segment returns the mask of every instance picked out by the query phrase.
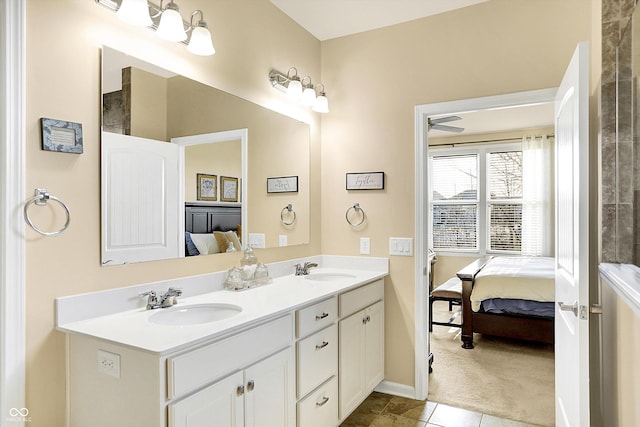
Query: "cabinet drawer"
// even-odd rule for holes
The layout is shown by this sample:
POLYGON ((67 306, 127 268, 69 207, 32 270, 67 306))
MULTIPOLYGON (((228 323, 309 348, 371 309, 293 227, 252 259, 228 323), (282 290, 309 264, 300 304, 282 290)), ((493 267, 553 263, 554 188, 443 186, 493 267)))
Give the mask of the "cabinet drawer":
POLYGON ((207 384, 236 370, 240 369, 289 345, 293 339, 293 316, 290 314, 240 333, 193 351, 175 357, 167 358, 167 394, 169 399, 182 395, 207 384))
POLYGON ((320 331, 309 337, 298 342, 297 347, 298 376, 297 377, 298 385, 297 389, 298 393, 298 399, 302 397, 333 375, 337 375, 338 359, 338 338, 337 325, 335 324, 325 329, 320 331))
POLYGON ((339 296, 340 317, 344 318, 384 298, 384 280, 381 279, 374 282, 355 289, 351 291, 344 293, 339 296))
POLYGON ((338 385, 337 378, 335 376, 318 388, 297 404, 298 420, 297 427, 319 427, 336 426, 338 423, 338 385))
POLYGON ((298 310, 296 314, 297 322, 297 337, 300 338, 310 334, 327 326, 334 322, 337 318, 338 312, 338 305, 336 296, 332 298, 319 302, 311 306, 298 310))

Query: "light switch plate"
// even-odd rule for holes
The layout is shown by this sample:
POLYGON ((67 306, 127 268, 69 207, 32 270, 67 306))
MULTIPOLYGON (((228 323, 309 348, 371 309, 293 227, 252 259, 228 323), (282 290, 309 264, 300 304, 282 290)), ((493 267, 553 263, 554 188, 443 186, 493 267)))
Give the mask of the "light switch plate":
POLYGON ((280 247, 284 247, 288 245, 288 236, 286 235, 279 235, 279 245, 280 247))
POLYGON ((389 237, 389 254, 399 256, 413 256, 413 238, 409 238, 389 237))
POLYGON ((369 255, 370 253, 370 238, 366 237, 362 237, 361 239, 360 237, 360 254, 365 255, 369 255))

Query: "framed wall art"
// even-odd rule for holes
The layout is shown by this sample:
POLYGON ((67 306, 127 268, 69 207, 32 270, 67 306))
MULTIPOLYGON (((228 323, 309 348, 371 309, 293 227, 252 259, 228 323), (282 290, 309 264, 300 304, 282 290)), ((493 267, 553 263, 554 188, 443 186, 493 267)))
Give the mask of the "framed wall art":
POLYGON ((267 178, 267 193, 283 193, 298 192, 298 176, 288 176, 286 177, 279 177, 267 178))
POLYGON ((208 201, 217 201, 217 175, 204 174, 198 173, 197 176, 197 200, 208 201))
POLYGON ((379 190, 384 189, 384 172, 363 172, 359 173, 346 173, 346 190, 379 190))
POLYGON ((71 122, 47 118, 41 118, 42 144, 42 149, 48 151, 54 151, 68 153, 79 154, 83 154, 83 145, 82 124, 71 122))
POLYGON ((220 179, 220 200, 223 201, 234 202, 238 202, 238 178, 230 177, 226 177, 222 176, 220 179))

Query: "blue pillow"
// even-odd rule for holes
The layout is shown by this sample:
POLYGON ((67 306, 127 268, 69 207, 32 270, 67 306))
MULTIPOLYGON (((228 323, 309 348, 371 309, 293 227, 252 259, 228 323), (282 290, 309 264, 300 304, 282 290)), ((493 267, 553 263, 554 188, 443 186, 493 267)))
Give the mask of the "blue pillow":
POLYGON ((191 238, 191 233, 187 232, 185 232, 185 242, 186 246, 187 256, 195 256, 200 255, 200 254, 194 243, 191 238))

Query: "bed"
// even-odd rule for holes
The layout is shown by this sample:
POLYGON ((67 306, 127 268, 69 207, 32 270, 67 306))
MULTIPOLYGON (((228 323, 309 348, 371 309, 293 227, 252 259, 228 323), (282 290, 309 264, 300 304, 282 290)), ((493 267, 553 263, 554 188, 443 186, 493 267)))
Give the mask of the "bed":
POLYGON ((185 256, 207 255, 226 252, 230 246, 237 251, 241 250, 241 206, 233 206, 194 204, 186 203, 185 208, 185 256))
POLYGON ((554 339, 555 262, 553 258, 545 257, 482 257, 459 271, 456 276, 462 280, 462 348, 473 349, 473 334, 476 333, 552 344, 554 339))

